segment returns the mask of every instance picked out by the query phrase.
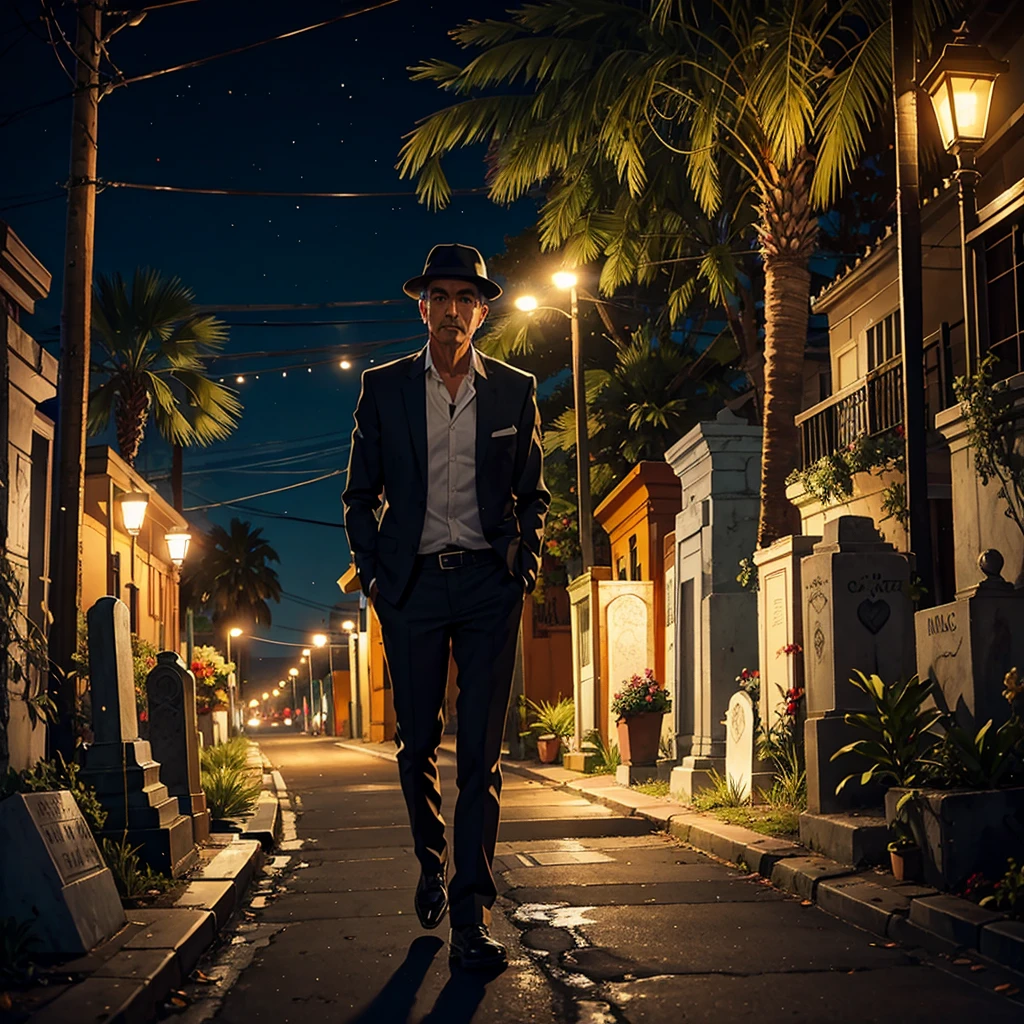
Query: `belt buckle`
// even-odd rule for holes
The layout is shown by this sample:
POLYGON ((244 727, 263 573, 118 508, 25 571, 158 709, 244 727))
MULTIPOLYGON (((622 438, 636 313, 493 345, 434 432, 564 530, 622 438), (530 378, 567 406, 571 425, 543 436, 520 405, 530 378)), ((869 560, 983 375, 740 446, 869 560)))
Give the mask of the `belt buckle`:
POLYGON ((440 569, 447 571, 456 569, 462 567, 462 557, 465 553, 461 550, 457 551, 441 552, 439 558, 440 569), (458 556, 459 561, 449 565, 446 560, 458 556))

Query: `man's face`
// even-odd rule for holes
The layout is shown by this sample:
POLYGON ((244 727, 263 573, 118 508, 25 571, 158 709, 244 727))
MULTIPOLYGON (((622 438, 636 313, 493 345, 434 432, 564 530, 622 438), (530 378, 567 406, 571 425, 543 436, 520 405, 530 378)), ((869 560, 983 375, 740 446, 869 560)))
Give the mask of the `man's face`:
POLYGON ((439 342, 457 347, 469 342, 486 317, 488 309, 477 287, 473 283, 457 280, 439 279, 428 283, 426 298, 420 298, 419 309, 424 323, 428 325, 430 332, 439 342))

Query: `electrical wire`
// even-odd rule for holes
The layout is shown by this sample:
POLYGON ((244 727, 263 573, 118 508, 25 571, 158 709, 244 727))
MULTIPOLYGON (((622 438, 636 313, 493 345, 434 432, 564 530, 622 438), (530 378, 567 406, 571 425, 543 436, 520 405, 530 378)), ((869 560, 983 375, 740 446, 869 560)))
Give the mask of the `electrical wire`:
POLYGON ((196 311, 202 313, 251 312, 265 312, 315 310, 349 307, 367 307, 402 304, 407 306, 409 299, 390 298, 381 300, 346 300, 317 303, 253 304, 220 304, 195 306, 196 311))
POLYGON ((389 318, 326 320, 298 321, 257 321, 253 322, 225 321, 224 326, 236 328, 316 327, 333 326, 347 326, 393 324, 416 323, 421 322, 419 317, 410 317, 406 318, 389 318))
POLYGON ((328 26, 335 23, 394 4, 398 0, 379 0, 354 10, 346 11, 327 20, 283 33, 275 36, 174 66, 145 73, 120 80, 107 86, 107 93, 114 89, 159 77, 179 71, 192 69, 222 58, 250 51, 273 42, 295 37, 310 31, 328 26))
MULTIPOLYGON (((335 192, 262 190, 248 189, 194 187, 116 181, 97 177, 93 183, 98 187, 116 189, 129 189, 155 192, 203 195, 285 198, 406 198, 419 200, 417 194, 413 191, 335 192)), ((452 190, 453 195, 465 196, 486 195, 489 190, 485 187, 452 190)))
POLYGON ((208 362, 262 357, 269 358, 284 358, 299 355, 317 355, 327 353, 334 353, 339 356, 355 357, 367 351, 392 345, 405 344, 411 341, 422 340, 422 333, 400 338, 381 339, 376 341, 342 342, 333 345, 280 350, 265 350, 236 353, 220 352, 202 357, 208 362))
POLYGON ((222 506, 247 501, 251 499, 267 496, 316 483, 341 474, 346 471, 337 469, 312 479, 291 484, 273 489, 238 497, 228 501, 216 502, 183 508, 184 512, 200 511, 222 506))

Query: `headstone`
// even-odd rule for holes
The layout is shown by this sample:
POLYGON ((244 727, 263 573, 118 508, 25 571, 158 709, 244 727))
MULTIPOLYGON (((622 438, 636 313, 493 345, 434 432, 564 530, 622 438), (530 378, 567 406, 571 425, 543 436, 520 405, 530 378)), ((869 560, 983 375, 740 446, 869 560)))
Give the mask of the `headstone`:
POLYGON ((757 717, 753 700, 747 692, 737 691, 731 697, 726 715, 726 744, 725 777, 745 795, 758 803, 770 789, 775 777, 758 758, 757 717))
POLYGON ((106 866, 91 832, 70 791, 16 794, 0 802, 0 905, 3 916, 10 916, 19 922, 31 922, 36 951, 47 954, 82 954, 111 937, 125 924, 125 915, 110 871, 106 866))
POLYGON ((110 596, 100 598, 87 613, 94 742, 88 749, 81 779, 96 788, 98 798, 109 814, 103 834, 119 842, 123 837, 133 846, 140 846, 140 858, 155 869, 178 877, 197 861, 190 819, 180 813, 177 800, 169 796, 166 786, 160 782, 160 765, 152 757, 150 742, 138 738, 128 607, 119 600, 110 596))
POLYGON ((1024 672, 1024 593, 1002 578, 1003 560, 1001 553, 990 549, 978 557, 978 565, 984 575, 983 581, 961 592, 955 601, 918 612, 915 617, 917 664, 921 677, 931 677, 938 685, 937 701, 943 710, 954 712, 962 725, 974 733, 990 719, 997 727, 1009 718, 1010 706, 1003 697, 1001 684, 1006 673, 1015 667, 1024 672))
MULTIPOLYGON (((634 675, 643 675, 644 671, 653 664, 653 652, 648 646, 649 623, 649 610, 646 602, 637 595, 628 593, 616 597, 607 605, 605 621, 608 650, 608 672, 607 691, 613 694, 622 684, 634 675)), ((609 702, 608 736, 616 736, 617 714, 611 711, 609 702)))
POLYGON ((856 671, 878 675, 888 683, 914 674, 913 611, 910 595, 910 564, 907 557, 882 540, 870 517, 842 516, 825 523, 824 538, 802 562, 804 642, 807 718, 805 725, 808 807, 811 813, 832 813, 880 802, 881 794, 869 788, 848 785, 838 797, 834 791, 839 782, 857 767, 853 760, 831 762, 833 752, 858 736, 843 720, 846 712, 870 709, 869 697, 849 682, 856 671))
POLYGON ((178 798, 180 812, 192 818, 194 840, 200 843, 209 838, 209 814, 200 781, 199 739, 195 697, 195 677, 175 651, 164 651, 157 656, 157 663, 147 676, 147 690, 150 730, 150 743, 154 757, 160 764, 160 778, 172 796, 178 798))
POLYGON ((727 412, 711 421, 700 422, 664 455, 681 482, 681 509, 675 520, 675 639, 676 691, 673 706, 675 752, 681 763, 671 771, 670 789, 690 797, 711 784, 712 773, 725 771, 726 733, 721 714, 734 690, 736 674, 757 662, 756 597, 736 581, 740 560, 755 550, 759 502, 762 430, 727 412))

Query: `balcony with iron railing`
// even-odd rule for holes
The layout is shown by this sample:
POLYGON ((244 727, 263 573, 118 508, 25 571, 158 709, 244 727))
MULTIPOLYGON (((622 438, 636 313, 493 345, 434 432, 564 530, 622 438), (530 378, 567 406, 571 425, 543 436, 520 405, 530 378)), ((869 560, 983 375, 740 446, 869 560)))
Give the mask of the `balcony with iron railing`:
MULTIPOLYGON (((902 356, 898 355, 870 371, 863 377, 798 415, 795 421, 801 432, 802 458, 801 469, 806 469, 824 457, 846 448, 860 438, 877 436, 895 428, 903 423, 903 377, 902 356)), ((930 427, 935 413, 953 405, 953 354, 957 351, 956 332, 962 333, 962 321, 952 325, 944 324, 924 340, 926 419, 930 427)))

